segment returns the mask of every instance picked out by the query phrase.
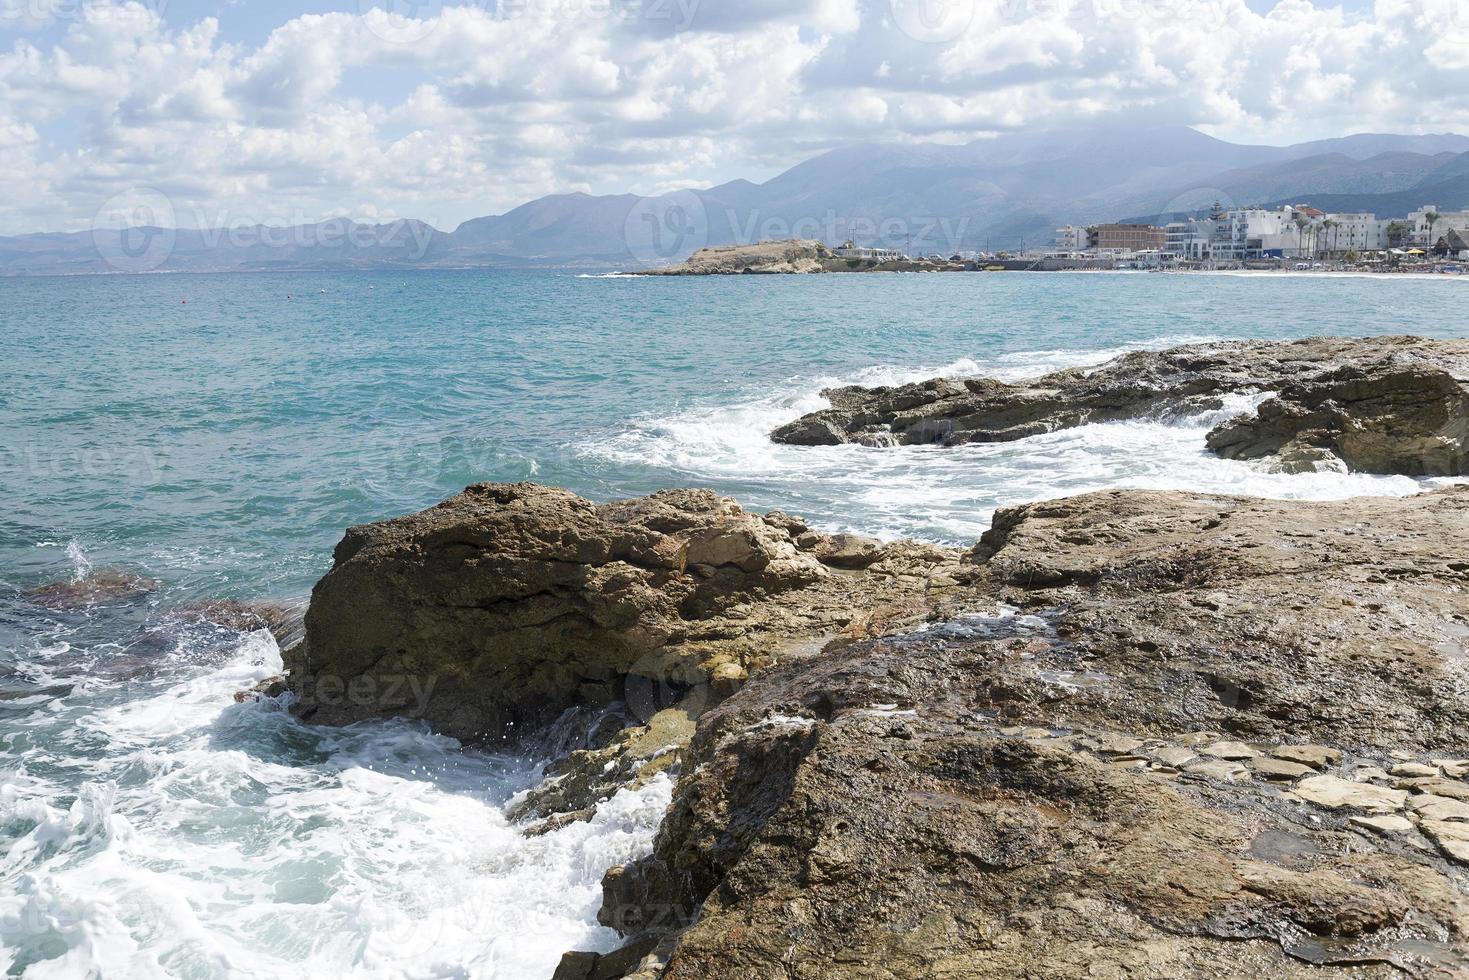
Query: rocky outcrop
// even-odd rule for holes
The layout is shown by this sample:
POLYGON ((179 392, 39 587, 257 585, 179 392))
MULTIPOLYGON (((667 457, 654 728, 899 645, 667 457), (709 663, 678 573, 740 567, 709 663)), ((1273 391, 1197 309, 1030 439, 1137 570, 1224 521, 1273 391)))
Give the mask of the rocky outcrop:
POLYGON ((45 584, 25 592, 26 597, 36 605, 55 611, 71 611, 101 604, 135 602, 155 593, 162 587, 161 581, 124 569, 100 568, 88 570, 86 574, 75 578, 45 584))
POLYGON ((695 275, 768 274, 801 274, 826 272, 825 261, 834 258, 834 253, 824 243, 814 240, 763 241, 755 244, 707 247, 698 250, 685 262, 665 268, 651 270, 642 274, 672 276, 695 275))
POLYGON ((1461 475, 1469 470, 1469 342, 1385 336, 1358 340, 1321 338, 1293 342, 1226 342, 1126 354, 1095 368, 1065 370, 1015 384, 991 379, 938 379, 891 388, 846 387, 825 391, 831 406, 776 429, 773 440, 796 445, 830 445, 853 442, 879 446, 1009 441, 1089 423, 1149 417, 1168 418, 1222 408, 1225 395, 1254 392, 1265 399, 1257 411, 1224 423, 1208 435, 1208 447, 1228 458, 1279 457, 1281 467, 1300 470, 1340 464, 1361 471, 1415 475, 1461 475))
POLYGON ((988 607, 774 665, 702 717, 653 855, 607 875, 602 920, 632 938, 625 975, 643 978, 1027 976, 1457 976, 1469 971, 1469 901, 1464 868, 1469 859, 1469 690, 1462 678, 1469 647, 1469 561, 1447 543, 1469 540, 1469 487, 1405 498, 1307 504, 1177 493, 1107 492, 1002 511, 974 553, 988 607))
MULTIPOLYGON (((339 724, 396 714, 424 718, 444 733, 473 741, 527 736, 569 709, 621 702, 641 724, 675 705, 697 716, 705 703, 733 689, 749 671, 778 660, 786 651, 879 633, 892 623, 928 614, 938 596, 959 588, 966 572, 959 552, 908 544, 878 550, 855 540, 834 542, 785 514, 755 515, 708 491, 664 491, 643 499, 598 505, 561 490, 532 485, 483 484, 416 515, 350 529, 336 550, 333 567, 315 588, 305 620, 305 640, 284 654, 297 713, 315 723, 339 724)), ((574 804, 564 801, 528 809, 539 816, 574 804)), ((658 749, 639 739, 632 752, 658 749)), ((588 757, 582 762, 606 767, 607 759, 588 757)))
POLYGON ((876 258, 839 255, 819 240, 781 240, 742 245, 713 246, 700 249, 684 262, 667 267, 642 271, 636 274, 664 276, 886 272, 919 272, 964 271, 965 263, 935 258, 876 258))
POLYGON ((1288 384, 1251 414, 1225 422, 1208 434, 1208 448, 1226 458, 1248 459, 1275 456, 1287 467, 1304 458, 1314 465, 1333 456, 1357 471, 1434 476, 1469 474, 1469 374, 1416 365, 1365 375, 1323 379, 1313 384, 1288 384))
POLYGON ((251 632, 264 629, 272 634, 283 648, 296 644, 304 638, 304 602, 219 600, 194 601, 182 604, 169 611, 168 618, 173 621, 189 624, 206 624, 237 632, 251 632))

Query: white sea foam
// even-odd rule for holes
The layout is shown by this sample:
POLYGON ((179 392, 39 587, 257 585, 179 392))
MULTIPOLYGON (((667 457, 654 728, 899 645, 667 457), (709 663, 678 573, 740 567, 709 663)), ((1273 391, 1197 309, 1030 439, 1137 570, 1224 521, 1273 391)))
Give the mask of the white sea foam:
MULTIPOLYGON (((26 977, 132 976, 259 977, 548 977, 565 949, 612 949, 616 934, 594 925, 603 871, 645 853, 672 791, 666 776, 603 803, 593 819, 532 838, 523 837, 501 814, 504 800, 537 776, 533 765, 506 757, 462 751, 457 743, 407 723, 379 723, 329 730, 300 725, 275 702, 235 704, 232 693, 280 670, 279 650, 266 632, 245 636, 228 662, 214 669, 171 670, 56 700, 52 711, 32 712, 10 732, 10 769, 0 773, 0 820, 11 842, 0 863, 0 942, 26 977)), ((65 655, 64 643, 34 652, 43 661, 65 655)), ((39 663, 32 675, 64 673, 56 664, 39 663)))
POLYGON ((1266 463, 1223 460, 1205 450, 1205 433, 1218 422, 1253 409, 1262 395, 1231 395, 1222 409, 1179 420, 1140 420, 1089 425, 1012 442, 954 447, 794 447, 772 443, 768 433, 781 424, 829 405, 820 391, 839 384, 892 385, 940 375, 1001 377, 1010 381, 1064 368, 1094 365, 1126 350, 1193 342, 1208 338, 1166 337, 1122 349, 1097 351, 1057 350, 958 360, 938 367, 878 366, 843 377, 794 378, 772 390, 724 404, 700 405, 675 414, 640 419, 626 430, 582 444, 583 454, 677 471, 692 485, 712 485, 726 490, 752 506, 778 506, 806 516, 827 530, 851 530, 888 537, 909 536, 951 543, 970 543, 987 528, 996 507, 1108 488, 1178 489, 1292 499, 1338 499, 1360 495, 1405 495, 1450 481, 1351 473, 1273 474, 1266 463))

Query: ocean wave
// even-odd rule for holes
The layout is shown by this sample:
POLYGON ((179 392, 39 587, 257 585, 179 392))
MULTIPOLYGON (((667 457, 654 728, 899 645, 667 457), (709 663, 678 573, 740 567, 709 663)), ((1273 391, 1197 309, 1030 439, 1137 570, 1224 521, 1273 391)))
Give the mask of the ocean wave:
POLYGON ((1365 494, 1404 495, 1450 481, 1353 473, 1274 474, 1264 462, 1227 461, 1205 451, 1204 434, 1218 423, 1254 409, 1265 396, 1258 393, 1231 394, 1220 408, 1185 417, 1093 424, 1010 442, 953 447, 907 446, 876 449, 854 445, 810 448, 775 444, 768 434, 780 424, 829 405, 820 391, 840 384, 894 385, 937 376, 991 376, 1013 381, 1065 368, 1090 366, 1127 351, 1204 341, 1210 338, 1172 336, 1106 350, 1051 350, 1008 354, 992 358, 966 357, 938 366, 876 365, 842 377, 793 378, 769 392, 638 420, 622 431, 584 442, 577 450, 584 456, 676 472, 691 484, 719 487, 753 506, 780 507, 801 514, 825 529, 962 544, 970 544, 987 529, 996 508, 1037 500, 1118 487, 1201 491, 1290 499, 1338 499, 1365 494))
MULTIPOLYGON (((528 839, 501 813, 505 799, 540 776, 534 760, 469 751, 413 722, 380 722, 329 730, 302 725, 277 700, 236 704, 233 693, 281 670, 280 650, 266 631, 241 635, 226 664, 95 683, 10 722, 8 768, 0 772, 0 819, 9 843, 0 862, 0 941, 26 976, 146 975, 353 976, 548 976, 566 949, 610 950, 619 940, 594 922, 603 871, 646 853, 672 790, 666 776, 604 802, 591 820, 528 839)), ((53 643, 33 674, 50 674, 66 650, 53 643)))

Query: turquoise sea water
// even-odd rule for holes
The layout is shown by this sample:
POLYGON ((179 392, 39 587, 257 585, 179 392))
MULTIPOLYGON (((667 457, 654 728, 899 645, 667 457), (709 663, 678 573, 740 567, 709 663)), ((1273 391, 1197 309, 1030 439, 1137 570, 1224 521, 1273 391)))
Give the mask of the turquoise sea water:
POLYGON ((592 924, 602 870, 645 849, 668 793, 666 783, 607 804, 594 823, 526 841, 498 815, 505 798, 537 778, 533 761, 468 752, 405 723, 326 732, 297 724, 273 704, 236 706, 229 694, 280 666, 271 638, 169 624, 168 609, 187 599, 305 597, 346 525, 422 508, 478 480, 543 480, 602 500, 677 485, 712 486, 755 508, 783 507, 829 528, 970 543, 998 505, 1114 485, 1177 487, 1318 498, 1418 490, 1414 480, 1326 474, 1283 476, 1202 454, 1207 419, 1099 425, 1002 446, 886 450, 773 447, 764 436, 771 426, 819 406, 825 384, 897 382, 941 372, 1017 376, 1099 360, 1119 350, 1212 338, 1409 333, 1464 337, 1469 283, 1447 278, 1041 274, 841 276, 658 280, 531 273, 425 272, 0 279, 0 715, 0 960, 24 976, 292 976, 305 967, 327 976, 548 976, 561 949, 607 947, 615 939, 592 924), (27 588, 105 567, 126 567, 162 581, 144 601, 49 613, 24 598, 27 588))

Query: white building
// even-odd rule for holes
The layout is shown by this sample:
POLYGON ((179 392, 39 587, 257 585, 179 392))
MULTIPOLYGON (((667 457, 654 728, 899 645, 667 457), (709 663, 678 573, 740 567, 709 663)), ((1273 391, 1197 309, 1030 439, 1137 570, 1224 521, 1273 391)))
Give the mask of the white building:
POLYGON ((1320 234, 1320 248, 1331 255, 1341 255, 1351 251, 1361 252, 1379 250, 1388 247, 1387 232, 1390 221, 1378 218, 1372 213, 1333 213, 1325 216, 1320 234))
POLYGON ((857 246, 849 240, 842 245, 833 249, 835 255, 844 258, 871 260, 882 262, 902 260, 906 257, 903 252, 896 249, 877 247, 863 247, 857 246))
POLYGON ((1234 262, 1284 254, 1287 248, 1293 247, 1294 237, 1293 214, 1282 211, 1268 211, 1261 208, 1217 209, 1211 217, 1171 223, 1167 226, 1168 236, 1167 250, 1187 261, 1234 262))
POLYGON ((1240 208, 1228 210, 1220 224, 1220 233, 1216 236, 1215 257, 1244 260, 1284 254, 1294 231, 1294 213, 1285 209, 1274 211, 1255 208, 1240 208))
POLYGON ((1202 261, 1210 258, 1210 249, 1216 230, 1216 222, 1211 219, 1190 219, 1185 221, 1173 222, 1166 225, 1167 239, 1166 250, 1182 260, 1189 261, 1202 261))
POLYGON ((1057 251, 1064 252, 1076 252, 1085 250, 1088 246, 1088 230, 1084 227, 1068 225, 1056 229, 1055 246, 1057 251))
POLYGON ((1403 222, 1410 225, 1412 232, 1412 243, 1422 246, 1431 246, 1451 228, 1462 235, 1469 230, 1469 211, 1439 211, 1437 206, 1429 204, 1421 207, 1410 214, 1403 222), (1432 225, 1432 241, 1430 241, 1430 229, 1426 216, 1430 213, 1437 213, 1438 217, 1432 225))

